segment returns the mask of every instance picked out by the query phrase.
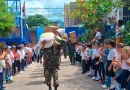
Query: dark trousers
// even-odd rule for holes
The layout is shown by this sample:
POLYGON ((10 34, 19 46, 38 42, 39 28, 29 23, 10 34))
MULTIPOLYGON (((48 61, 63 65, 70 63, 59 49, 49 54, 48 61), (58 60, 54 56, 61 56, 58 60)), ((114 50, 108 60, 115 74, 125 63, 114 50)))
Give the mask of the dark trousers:
POLYGON ((22 71, 21 70, 21 61, 19 60, 17 60, 17 64, 18 72, 22 71))
POLYGON ((77 51, 76 54, 76 61, 79 61, 79 56, 77 51))
POLYGON ((75 58, 73 54, 73 56, 71 55, 69 56, 71 64, 74 65, 75 65, 75 58))
POLYGON ((26 63, 25 59, 22 59, 21 62, 21 70, 24 71, 25 69, 25 63, 26 63))
POLYGON ((0 72, 0 90, 4 89, 3 88, 3 72, 0 72))
POLYGON ((35 62, 35 56, 33 54, 32 58, 32 62, 35 62))
POLYGON ((82 72, 85 73, 87 72, 86 67, 86 61, 84 60, 82 60, 82 72))
POLYGON ((127 90, 130 90, 130 80, 128 81, 127 90))
POLYGON ((102 83, 104 84, 105 82, 105 72, 104 63, 102 62, 100 62, 99 67, 99 74, 101 78, 102 83))
POLYGON ((12 75, 15 75, 16 73, 16 68, 17 60, 15 60, 13 64, 12 62, 12 75))
POLYGON ((37 60, 38 64, 40 60, 40 56, 38 55, 37 55, 37 60))
MULTIPOLYGON (((99 65, 95 65, 95 77, 97 77, 97 73, 99 70, 99 65)), ((99 58, 95 58, 94 60, 95 64, 99 61, 99 58)))

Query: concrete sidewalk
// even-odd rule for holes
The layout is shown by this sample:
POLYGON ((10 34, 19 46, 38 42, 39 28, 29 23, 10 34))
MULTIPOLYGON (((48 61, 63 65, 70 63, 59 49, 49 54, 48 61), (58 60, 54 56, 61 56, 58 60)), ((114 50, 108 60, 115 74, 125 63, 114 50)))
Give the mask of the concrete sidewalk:
MULTIPOLYGON (((92 80, 90 79, 92 78, 86 78, 86 76, 81 74, 81 68, 79 64, 78 64, 75 66, 70 65, 70 64, 68 59, 65 60, 62 56, 62 61, 59 73, 59 80, 60 88, 59 86, 58 90, 102 90, 101 85, 96 82, 92 80)), ((15 82, 14 82, 10 84, 5 84, 6 88, 6 90, 48 90, 48 87, 44 84, 43 69, 42 65, 35 63, 31 65, 27 68, 27 69, 23 74, 19 74, 14 77, 13 77, 15 82)))

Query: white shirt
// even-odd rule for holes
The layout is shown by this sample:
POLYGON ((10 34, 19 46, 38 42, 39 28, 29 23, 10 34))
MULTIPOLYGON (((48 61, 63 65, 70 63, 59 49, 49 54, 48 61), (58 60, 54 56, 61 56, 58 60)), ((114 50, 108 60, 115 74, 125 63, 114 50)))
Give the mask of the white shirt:
POLYGON ((95 49, 92 49, 92 59, 94 59, 94 55, 95 49))
POLYGON ((24 59, 25 59, 25 53, 24 49, 22 50, 21 51, 21 58, 24 59))
POLYGON ((114 58, 116 54, 116 50, 114 49, 115 48, 111 49, 109 54, 108 55, 107 60, 111 60, 111 62, 114 58))
POLYGON ((122 53, 116 52, 115 57, 116 62, 117 61, 121 60, 121 54, 122 53))
POLYGON ((81 60, 85 60, 85 52, 81 52, 81 60))
POLYGON ((77 54, 79 51, 79 47, 77 47, 76 50, 77 54))
MULTIPOLYGON (((116 35, 115 33, 116 37, 117 38, 118 38, 122 37, 121 33, 117 28, 116 31, 116 35)), ((123 30, 125 28, 124 25, 119 28, 121 30, 123 30)))
POLYGON ((96 37, 98 37, 98 39, 101 39, 101 33, 99 32, 97 32, 96 37))
POLYGON ((29 48, 28 47, 24 47, 24 52, 27 53, 29 52, 29 48))
MULTIPOLYGON (((127 65, 125 60, 122 60, 122 65, 121 63, 122 69, 126 70, 130 70, 130 66, 127 65)), ((127 60, 130 61, 130 58, 127 60)))
POLYGON ((3 71, 3 65, 5 68, 6 65, 4 60, 0 60, 0 73, 4 72, 3 71))
POLYGON ((11 50, 10 55, 9 53, 12 63, 14 63, 14 60, 11 58, 14 58, 14 55, 12 51, 11 50))
POLYGON ((95 49, 94 51, 94 55, 99 56, 100 56, 99 49, 95 49))
POLYGON ((19 55, 20 56, 16 59, 19 60, 20 59, 21 60, 22 59, 21 55, 21 51, 19 50, 17 50, 17 52, 19 55))
MULTIPOLYGON (((10 54, 8 54, 7 57, 9 63, 12 64, 12 62, 10 54)), ((6 68, 10 68, 11 67, 7 64, 6 63, 6 68)))

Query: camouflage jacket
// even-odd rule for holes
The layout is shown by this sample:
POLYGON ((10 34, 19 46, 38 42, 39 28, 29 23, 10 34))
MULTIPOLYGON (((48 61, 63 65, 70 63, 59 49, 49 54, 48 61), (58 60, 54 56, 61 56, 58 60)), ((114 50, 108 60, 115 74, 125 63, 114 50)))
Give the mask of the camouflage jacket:
POLYGON ((61 52, 60 52, 62 48, 66 47, 65 46, 65 43, 64 43, 60 45, 55 47, 53 46, 49 48, 45 48, 42 53, 44 54, 43 59, 44 57, 44 65, 43 65, 45 70, 46 70, 51 74, 52 74, 56 72, 57 72, 58 68, 59 70, 60 62, 61 52))
POLYGON ((67 44, 68 54, 71 55, 71 56, 75 54, 75 44, 72 44, 70 40, 67 42, 67 44))

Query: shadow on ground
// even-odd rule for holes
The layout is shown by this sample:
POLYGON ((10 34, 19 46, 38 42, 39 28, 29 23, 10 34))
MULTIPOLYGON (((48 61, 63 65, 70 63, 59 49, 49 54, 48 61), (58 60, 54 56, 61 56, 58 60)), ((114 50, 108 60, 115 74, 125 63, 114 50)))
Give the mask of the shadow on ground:
POLYGON ((25 85, 30 85, 28 86, 33 85, 43 85, 44 83, 44 81, 33 81, 28 83, 25 85))

